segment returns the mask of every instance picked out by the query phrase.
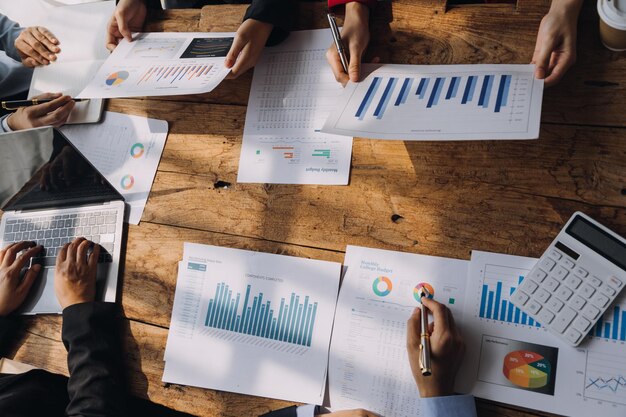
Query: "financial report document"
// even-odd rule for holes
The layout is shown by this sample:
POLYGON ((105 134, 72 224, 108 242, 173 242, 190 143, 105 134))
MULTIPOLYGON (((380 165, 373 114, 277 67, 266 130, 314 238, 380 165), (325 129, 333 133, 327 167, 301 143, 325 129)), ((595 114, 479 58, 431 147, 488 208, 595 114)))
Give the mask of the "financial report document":
POLYGON ((277 46, 265 49, 261 58, 255 68, 248 105, 237 182, 248 183, 315 184, 330 185, 348 185, 353 138, 322 133, 320 129, 342 92, 342 87, 335 79, 326 61, 325 52, 333 41, 330 31, 326 29, 292 32, 288 39, 277 46))
POLYGON ((321 131, 328 133, 375 139, 423 140, 464 140, 535 139, 539 137, 540 118, 543 93, 543 80, 534 79, 534 65, 402 65, 384 64, 358 83, 349 82, 342 97, 335 104, 321 131))
POLYGON ((336 263, 196 244, 185 243, 184 260, 180 263, 173 309, 165 356, 165 370, 162 381, 246 394, 313 404, 322 404, 326 383, 328 352, 341 270, 341 265, 336 263))
POLYGON ((83 98, 111 98, 197 94, 210 92, 220 84, 230 71, 224 64, 224 60, 233 42, 234 33, 169 33, 133 33, 133 42, 122 40, 78 97, 83 98))
POLYGON ((510 303, 510 296, 538 260, 532 258, 473 251, 469 270, 463 327, 467 349, 463 366, 457 378, 457 389, 462 392, 469 392, 478 397, 563 415, 584 417, 592 415, 613 417, 626 416, 626 294, 621 294, 591 331, 590 336, 577 347, 571 347, 546 331, 542 326, 510 303))
POLYGON ((329 361, 329 391, 330 405, 333 410, 363 408, 387 417, 414 417, 419 415, 420 407, 419 393, 410 369, 406 347, 406 330, 407 322, 416 307, 420 306, 420 291, 424 286, 434 299, 449 307, 456 318, 461 316, 465 299, 465 289, 468 261, 382 250, 348 246, 344 263, 347 270, 343 280, 338 302, 329 361))

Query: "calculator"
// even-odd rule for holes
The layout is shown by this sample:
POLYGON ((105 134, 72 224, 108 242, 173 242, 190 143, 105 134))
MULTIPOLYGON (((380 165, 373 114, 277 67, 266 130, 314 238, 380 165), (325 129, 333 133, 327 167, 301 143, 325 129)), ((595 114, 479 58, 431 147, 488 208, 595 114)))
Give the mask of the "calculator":
POLYGON ((575 212, 516 290, 511 296, 511 302, 549 331, 572 346, 578 346, 597 321, 605 312, 626 284, 626 240, 581 212, 575 212))

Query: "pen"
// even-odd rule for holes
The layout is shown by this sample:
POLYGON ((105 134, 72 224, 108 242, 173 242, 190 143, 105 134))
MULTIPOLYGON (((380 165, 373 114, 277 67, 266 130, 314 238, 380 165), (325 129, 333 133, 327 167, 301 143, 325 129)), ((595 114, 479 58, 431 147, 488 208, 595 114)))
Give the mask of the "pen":
MULTIPOLYGON (((430 376, 432 372, 431 367, 431 356, 430 337, 428 331, 428 312, 425 305, 421 302, 421 317, 420 358, 420 365, 422 376, 430 376)), ((420 299, 423 297, 428 297, 430 294, 426 288, 421 288, 420 299)))
POLYGON ((347 75, 348 71, 348 63, 347 58, 345 54, 345 50, 338 28, 333 14, 329 13, 327 15, 335 45, 337 49, 344 71, 347 75))
MULTIPOLYGON (((25 107, 42 104, 50 102, 56 99, 35 99, 27 100, 5 101, 1 101, 1 107, 6 110, 16 110, 22 107, 25 107)), ((88 101, 88 99, 83 99, 73 98, 71 99, 75 102, 88 101)))

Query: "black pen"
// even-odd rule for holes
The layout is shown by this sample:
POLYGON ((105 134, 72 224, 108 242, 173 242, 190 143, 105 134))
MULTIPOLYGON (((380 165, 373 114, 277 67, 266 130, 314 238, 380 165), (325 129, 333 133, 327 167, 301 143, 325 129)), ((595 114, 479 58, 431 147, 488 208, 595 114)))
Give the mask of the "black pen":
MULTIPOLYGON (((1 101, 1 107, 6 110, 16 110, 22 107, 32 106, 47 103, 52 101, 57 98, 50 98, 48 99, 35 99, 27 100, 5 101, 1 101)), ((78 102, 84 101, 88 101, 89 99, 72 98, 73 101, 78 102)))
POLYGON ((345 73, 348 74, 348 62, 347 58, 345 54, 345 50, 337 25, 334 16, 330 13, 327 14, 333 38, 345 73))

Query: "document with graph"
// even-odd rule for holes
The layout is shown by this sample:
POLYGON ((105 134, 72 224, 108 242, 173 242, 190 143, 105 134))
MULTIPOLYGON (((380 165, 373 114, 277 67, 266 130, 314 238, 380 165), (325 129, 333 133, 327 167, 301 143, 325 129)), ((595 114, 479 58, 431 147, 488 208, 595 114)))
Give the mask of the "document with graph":
POLYGON ((523 257, 474 251, 470 263, 463 328, 467 349, 464 365, 457 380, 458 390, 471 393, 479 397, 562 415, 579 416, 600 415, 604 417, 626 416, 626 296, 619 297, 606 315, 601 319, 585 341, 576 348, 568 346, 542 328, 539 324, 509 302, 511 294, 536 263, 536 259, 523 257))
POLYGON ((406 348, 406 324, 414 309, 419 306, 421 288, 426 287, 433 298, 451 309, 456 319, 461 317, 466 294, 465 289, 468 261, 352 246, 348 246, 344 263, 347 270, 343 280, 338 302, 329 361, 329 389, 330 405, 333 410, 363 408, 387 417, 414 417, 419 415, 420 403, 418 391, 410 369, 406 348))
POLYGON ((334 185, 348 185, 353 138, 321 133, 320 129, 342 92, 342 87, 335 79, 325 59, 325 52, 333 41, 330 31, 325 29, 293 32, 287 40, 275 47, 266 48, 259 62, 255 68, 247 111, 237 182, 248 183, 315 184, 334 185))
POLYGON ((423 140, 537 139, 539 135, 540 118, 543 93, 543 80, 534 79, 534 65, 395 65, 387 64, 381 66, 359 83, 348 83, 341 99, 337 101, 323 127, 322 132, 342 135, 378 139, 423 140))
POLYGON ((209 92, 216 88, 231 70, 224 66, 224 60, 233 42, 234 33, 168 33, 142 33, 134 34, 133 42, 122 40, 114 51, 103 64, 84 90, 79 94, 79 98, 111 98, 197 94, 209 92))
POLYGON ((185 243, 184 260, 180 266, 165 357, 166 365, 162 381, 258 396, 315 404, 322 404, 326 383, 328 351, 342 265, 336 263, 204 245, 185 243))

